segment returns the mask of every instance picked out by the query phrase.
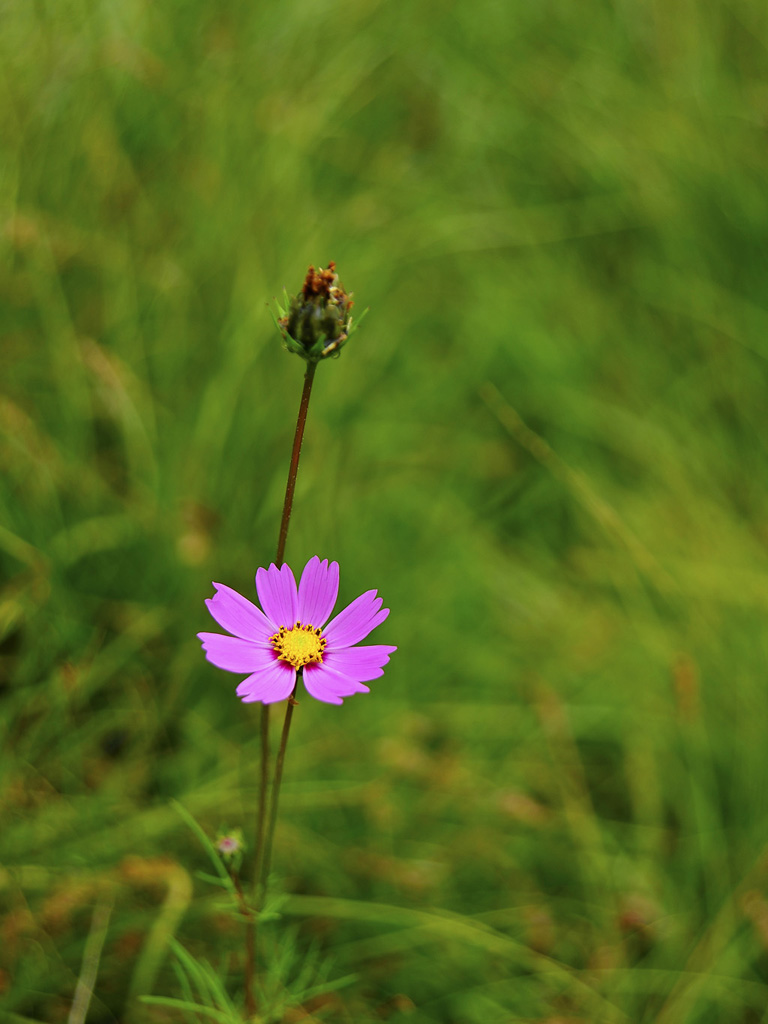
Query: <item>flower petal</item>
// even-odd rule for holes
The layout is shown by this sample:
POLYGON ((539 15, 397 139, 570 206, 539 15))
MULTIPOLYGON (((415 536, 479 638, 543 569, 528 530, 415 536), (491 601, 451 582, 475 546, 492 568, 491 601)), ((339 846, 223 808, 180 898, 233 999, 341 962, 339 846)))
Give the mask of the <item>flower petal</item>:
POLYGON ((339 581, 339 565, 335 562, 328 564, 328 560, 320 561, 319 556, 314 556, 307 564, 302 574, 298 590, 298 607, 297 614, 302 623, 322 627, 330 615, 337 600, 339 581))
POLYGON ((360 596, 336 616, 328 625, 323 632, 328 641, 329 649, 333 649, 349 647, 363 639, 377 626, 385 620, 389 613, 389 609, 381 609, 382 599, 376 597, 377 591, 371 590, 360 596))
POLYGON ((280 626, 293 626, 297 620, 297 590, 294 576, 289 566, 285 564, 279 569, 273 562, 267 570, 259 568, 256 574, 256 587, 261 605, 267 617, 276 628, 280 626))
POLYGON ((341 698, 360 692, 370 692, 368 687, 328 668, 325 664, 306 665, 303 670, 303 678, 306 689, 313 697, 324 702, 338 704, 342 703, 341 698))
POLYGON ((342 703, 344 702, 336 692, 326 684, 325 680, 329 674, 323 672, 323 666, 319 665, 305 665, 302 675, 307 692, 317 700, 322 700, 326 703, 342 703))
POLYGON ((260 701, 266 704, 273 703, 287 698, 293 690, 295 684, 296 672, 292 667, 284 662, 274 660, 271 666, 250 676, 239 684, 236 691, 244 703, 260 701))
POLYGON ((214 582, 213 585, 217 591, 213 598, 205 601, 208 610, 217 623, 234 636, 257 643, 268 644, 269 636, 275 632, 274 628, 262 611, 254 604, 228 586, 214 582))
POLYGON ((254 672, 271 666, 274 661, 273 652, 250 641, 221 634, 201 632, 197 634, 203 645, 207 660, 217 667, 232 672, 254 672))
POLYGON ((384 645, 353 647, 327 651, 323 658, 323 665, 329 669, 342 675, 359 682, 371 681, 383 675, 383 666, 387 664, 390 656, 397 648, 384 645))

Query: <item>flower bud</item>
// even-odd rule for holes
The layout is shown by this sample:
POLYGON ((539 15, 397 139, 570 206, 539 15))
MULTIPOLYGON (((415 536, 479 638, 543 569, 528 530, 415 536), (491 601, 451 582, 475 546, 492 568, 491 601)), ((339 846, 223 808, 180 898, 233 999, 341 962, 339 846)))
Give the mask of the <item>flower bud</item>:
POLYGON ((241 829, 228 829, 220 831, 215 842, 215 847, 222 859, 227 865, 231 865, 235 870, 239 870, 245 846, 241 829))
POLYGON ((286 310, 278 306, 280 316, 275 320, 287 349, 309 361, 315 362, 338 353, 347 340, 352 330, 352 320, 350 313, 353 303, 350 297, 338 282, 335 264, 332 260, 326 269, 309 267, 301 292, 289 300, 286 310))

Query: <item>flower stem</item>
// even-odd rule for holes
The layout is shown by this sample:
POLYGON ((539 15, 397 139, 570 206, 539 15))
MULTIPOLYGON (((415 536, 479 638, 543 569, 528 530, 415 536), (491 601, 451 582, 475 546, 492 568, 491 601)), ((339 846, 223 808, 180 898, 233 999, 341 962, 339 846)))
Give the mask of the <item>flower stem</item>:
POLYGON ((316 362, 307 362, 303 388, 297 421, 292 454, 287 483, 275 564, 280 567, 283 561, 291 513, 304 432, 312 386, 317 366, 316 362))
MULTIPOLYGON (((300 457, 311 391, 317 364, 313 362, 307 362, 295 433, 281 521, 275 564, 279 567, 282 565, 290 520, 300 457)), ((262 873, 264 829, 266 818, 266 800, 268 788, 269 734, 269 705, 261 704, 261 770, 259 802, 257 816, 256 839, 256 863, 254 873, 254 895, 258 897, 258 888, 262 873)), ((257 899, 257 905, 261 905, 266 894, 262 891, 261 899, 257 899)))
POLYGON ((256 829, 255 862, 253 878, 253 892, 257 908, 261 904, 258 889, 263 853, 263 845, 266 817, 266 799, 269 783, 269 705, 262 704, 260 719, 260 785, 256 829))
POLYGON ((235 870, 230 873, 237 894, 240 910, 247 922, 246 933, 245 997, 246 1001, 246 1011, 249 1017, 255 1016, 257 1009, 254 993, 255 959, 255 940, 256 936, 255 919, 255 914, 248 905, 239 877, 235 870))
POLYGON ((277 817, 278 803, 283 771, 283 767, 287 743, 294 707, 297 703, 295 699, 296 687, 301 674, 299 673, 296 684, 291 695, 288 700, 277 758, 272 788, 269 823, 261 868, 261 891, 265 896, 270 872, 273 841, 277 817))
MULTIPOLYGON (((272 838, 276 820, 277 804, 282 768, 296 687, 289 699, 280 750, 276 767, 270 815, 270 828, 265 846, 264 840, 269 782, 269 726, 270 716, 269 705, 261 703, 260 732, 261 736, 260 785, 256 827, 255 861, 253 879, 253 889, 254 901, 257 912, 249 917, 247 923, 247 950, 255 950, 258 913, 264 906, 271 859, 272 838)), ((280 567, 283 563, 310 397, 317 364, 307 361, 283 506, 275 564, 280 567)), ((248 954, 246 969, 246 997, 249 1002, 252 997, 255 957, 248 954)), ((255 1009, 248 1008, 249 1015, 255 1013, 255 1009)))

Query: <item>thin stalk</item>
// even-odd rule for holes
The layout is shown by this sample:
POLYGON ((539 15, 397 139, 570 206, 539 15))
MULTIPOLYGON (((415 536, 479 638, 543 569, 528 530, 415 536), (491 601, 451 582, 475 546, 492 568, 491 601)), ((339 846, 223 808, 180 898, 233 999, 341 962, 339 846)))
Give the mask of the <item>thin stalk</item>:
POLYGON ((248 904, 237 872, 232 871, 231 876, 238 898, 240 910, 247 922, 246 933, 245 997, 246 1001, 246 1011, 249 1018, 255 1016, 257 1007, 254 991, 255 963, 255 941, 256 935, 255 916, 248 904))
POLYGON ((258 907, 260 904, 258 888, 263 852, 263 845, 266 815, 266 796, 269 785, 269 705, 262 704, 260 718, 260 785, 256 828, 255 863, 253 879, 253 894, 258 907))
POLYGON ((270 807, 270 815, 263 860, 262 861, 261 887, 262 894, 266 895, 268 880, 270 871, 273 841, 277 818, 279 796, 283 772, 283 766, 294 706, 298 703, 295 700, 296 687, 301 676, 301 671, 297 676, 297 682, 287 704, 273 782, 270 807))
MULTIPOLYGON (((295 433, 282 514, 275 564, 280 567, 283 561, 291 514, 300 457, 311 391, 317 365, 313 362, 307 362, 295 433)), ((261 704, 261 756, 260 789, 256 830, 256 861, 253 881, 257 907, 261 905, 264 895, 258 892, 259 881, 262 875, 264 829, 266 818, 266 798, 268 789, 269 763, 269 705, 261 704)))
POLYGON ((278 567, 282 566, 291 513, 306 420, 312 386, 317 366, 316 362, 307 362, 303 388, 299 410, 286 490, 276 557, 275 562, 278 567))
MULTIPOLYGON (((270 824, 266 845, 264 841, 269 780, 269 730, 270 718, 269 705, 261 704, 260 730, 261 746, 260 769, 260 786, 256 827, 255 861, 253 879, 253 895, 256 912, 247 917, 246 952, 246 998, 250 1016, 256 1013, 253 991, 258 912, 264 905, 271 858, 272 838, 274 831, 283 761, 294 700, 295 688, 289 699, 273 785, 270 824)), ((307 362, 294 439, 282 513, 275 563, 279 568, 283 562, 291 515, 303 439, 312 387, 317 365, 315 362, 307 362)))

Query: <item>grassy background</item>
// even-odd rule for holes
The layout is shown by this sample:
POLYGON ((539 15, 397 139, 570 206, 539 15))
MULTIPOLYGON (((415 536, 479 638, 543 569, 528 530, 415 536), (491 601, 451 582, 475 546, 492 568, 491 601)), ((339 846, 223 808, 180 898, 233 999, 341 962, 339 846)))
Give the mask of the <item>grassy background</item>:
POLYGON ((317 552, 342 564, 341 601, 377 586, 393 612, 375 639, 400 646, 383 679, 339 709, 302 699, 291 736, 275 862, 286 896, 283 919, 265 930, 263 955, 290 975, 306 962, 344 985, 334 994, 304 999, 273 969, 274 1020, 696 1024, 768 1021, 768 800, 766 365, 768 350, 766 133, 768 14, 752 0, 562 4, 325 2, 42 0, 4 4, 0 52, 1 199, 0 606, 0 1015, 13 1022, 66 1022, 89 936, 104 935, 89 1023, 181 1020, 175 1010, 139 1004, 141 994, 179 995, 168 938, 209 959, 238 999, 243 937, 211 887, 194 876, 207 856, 169 802, 178 798, 208 830, 252 823, 259 711, 234 699, 235 678, 205 664, 193 634, 211 625, 203 604, 213 578, 250 593, 254 569, 272 559, 303 365, 281 349, 265 303, 299 286, 308 263, 335 261, 368 319, 340 358, 318 370, 287 556, 295 567, 317 552))

